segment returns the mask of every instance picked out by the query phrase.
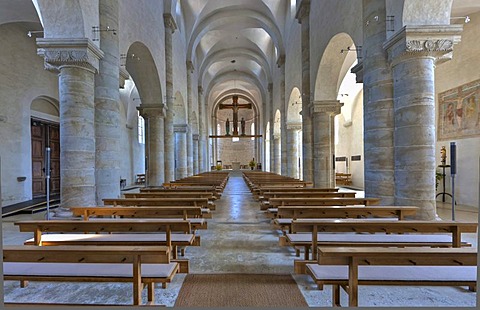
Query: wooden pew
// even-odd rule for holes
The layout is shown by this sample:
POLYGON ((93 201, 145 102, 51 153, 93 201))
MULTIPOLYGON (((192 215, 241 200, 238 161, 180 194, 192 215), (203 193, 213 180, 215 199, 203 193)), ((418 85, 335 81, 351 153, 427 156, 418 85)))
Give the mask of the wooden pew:
POLYGON ((343 198, 339 197, 327 198, 292 198, 284 197, 282 198, 272 198, 269 200, 271 207, 286 206, 329 206, 356 205, 364 205, 366 206, 380 204, 380 198, 343 198))
POLYGON ((101 220, 89 221, 67 220, 53 220, 23 221, 15 222, 15 225, 19 227, 20 232, 33 232, 34 237, 25 241, 25 245, 43 245, 41 246, 75 245, 164 245, 172 247, 172 255, 173 259, 180 263, 180 272, 188 274, 189 266, 188 260, 181 260, 177 258, 177 247, 182 246, 200 246, 200 236, 195 236, 191 231, 191 226, 189 222, 184 220, 170 219, 159 220, 155 219, 137 219, 117 220, 101 220), (41 234, 47 232, 49 234, 41 234))
POLYGON ((218 199, 220 198, 222 193, 221 189, 218 189, 214 186, 184 186, 180 187, 174 187, 170 188, 158 187, 154 187, 140 188, 140 192, 142 193, 146 193, 153 192, 151 193, 161 192, 159 193, 166 192, 202 192, 211 193, 218 199))
POLYGON ((355 198, 356 192, 283 192, 277 191, 279 192, 267 192, 263 194, 263 198, 260 204, 262 210, 267 210, 270 206, 270 199, 277 198, 355 198))
POLYGON ((468 286, 471 291, 476 291, 476 278, 477 272, 476 268, 477 262, 477 249, 469 248, 419 248, 349 247, 319 247, 318 264, 311 264, 307 265, 308 272, 321 289, 325 284, 333 285, 333 290, 332 302, 333 306, 340 306, 340 286, 348 293, 349 301, 348 307, 358 307, 358 285, 411 285, 415 286, 422 285, 431 286, 435 285, 446 286, 468 286))
POLYGON ((193 231, 200 229, 207 229, 207 222, 203 216, 202 209, 199 207, 175 207, 177 206, 169 207, 164 207, 160 208, 156 207, 111 207, 106 206, 102 207, 69 207, 74 216, 81 216, 84 220, 88 220, 92 217, 97 218, 104 219, 105 216, 111 217, 134 218, 155 218, 159 219, 166 218, 176 218, 186 220, 190 222, 193 231))
POLYGON ((412 216, 416 214, 418 207, 410 206, 280 206, 278 208, 277 217, 273 223, 277 225, 284 231, 292 232, 291 227, 292 220, 303 218, 387 218, 398 218, 398 220, 404 220, 406 216, 412 216))
POLYGON ((211 210, 215 210, 215 205, 210 204, 207 198, 104 198, 103 201, 105 205, 122 206, 193 206, 198 207, 207 208, 211 210))
MULTIPOLYGON (((303 274, 305 265, 308 261, 308 256, 309 248, 312 248, 312 257, 317 257, 317 246, 322 237, 322 233, 343 233, 347 232, 362 233, 376 233, 391 234, 392 238, 397 236, 392 234, 437 234, 442 233, 451 235, 451 247, 462 247, 461 233, 476 233, 478 224, 474 222, 446 221, 432 221, 410 220, 406 221, 384 220, 356 219, 298 219, 291 222, 293 234, 286 234, 287 243, 305 246, 305 261, 295 261, 295 271, 303 274), (296 234, 302 232, 307 232, 310 234, 296 234), (297 236, 301 236, 301 240, 296 239, 297 236)), ((423 235, 425 238, 423 243, 430 243, 429 235, 423 235)), ((408 245, 407 240, 402 240, 402 246, 408 245)), ((368 244, 368 237, 362 242, 368 244)), ((420 241, 416 238, 414 243, 420 241)), ((329 244, 335 244, 331 240, 329 244)), ((437 241, 436 237, 433 242, 437 241)))
POLYGON ((177 191, 159 191, 157 192, 151 192, 129 193, 125 193, 122 195, 126 198, 206 198, 209 200, 215 200, 216 198, 212 192, 205 192, 187 191, 183 192, 177 191))
POLYGON ((170 262, 170 248, 163 246, 63 246, 48 247, 17 245, 3 246, 3 276, 5 280, 21 281, 23 287, 30 281, 89 282, 131 282, 133 286, 133 305, 140 305, 142 301, 141 293, 145 284, 148 289, 148 299, 149 303, 154 303, 154 283, 162 283, 163 287, 172 280, 178 269, 178 264, 170 262))
POLYGON ((256 199, 258 200, 263 198, 264 197, 264 193, 269 192, 275 192, 279 191, 286 192, 314 192, 312 193, 319 192, 338 192, 340 188, 317 188, 295 187, 289 187, 261 186, 263 187, 254 188, 252 192, 255 200, 256 199))

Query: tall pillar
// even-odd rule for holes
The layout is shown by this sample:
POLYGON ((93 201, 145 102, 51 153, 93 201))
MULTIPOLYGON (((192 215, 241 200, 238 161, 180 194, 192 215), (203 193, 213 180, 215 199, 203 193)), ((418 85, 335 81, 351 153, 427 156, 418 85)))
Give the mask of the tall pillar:
POLYGON ((303 179, 307 181, 313 181, 313 140, 312 121, 310 113, 311 90, 310 81, 310 20, 309 16, 310 12, 310 0, 301 0, 296 16, 296 17, 301 25, 301 37, 302 59, 302 128, 303 150, 302 148, 303 156, 303 179))
POLYGON ((270 163, 270 172, 275 172, 275 167, 274 146, 274 140, 273 136, 274 130, 274 125, 273 104, 273 83, 269 83, 268 85, 269 99, 269 103, 268 110, 267 119, 270 123, 270 135, 269 139, 270 143, 270 158, 268 158, 268 159, 270 163))
POLYGON ((442 26, 437 25, 433 26, 407 26, 393 36, 383 45, 388 54, 388 59, 391 63, 394 85, 394 120, 395 188, 395 205, 414 205, 421 209, 416 213, 419 219, 432 220, 436 217, 435 186, 435 142, 435 98, 434 75, 435 64, 438 59, 444 61, 452 56, 454 44, 460 41, 460 34, 462 30, 462 25, 448 25, 442 26))
POLYGON ((194 160, 193 151, 193 138, 192 140, 193 130, 192 126, 193 124, 193 101, 192 80, 192 76, 194 69, 193 63, 190 61, 186 61, 187 81, 187 113, 189 124, 190 129, 187 133, 187 172, 188 176, 193 175, 193 165, 194 160))
POLYGON ((192 135, 193 145, 193 174, 196 175, 199 173, 199 162, 198 158, 199 150, 199 136, 198 134, 194 134, 192 135))
POLYGON ((46 69, 59 71, 60 125, 60 172, 61 182, 60 187, 61 207, 55 211, 55 217, 70 216, 71 212, 67 208, 71 206, 87 206, 96 205, 95 188, 95 134, 94 115, 95 111, 94 102, 94 78, 99 66, 99 61, 103 56, 103 52, 87 38, 64 39, 48 38, 37 38, 38 53, 44 59, 46 69))
POLYGON ((188 125, 185 124, 181 125, 174 124, 175 140, 175 158, 176 162, 175 179, 179 179, 187 177, 187 137, 188 125))
POLYGON ((145 151, 147 159, 147 167, 146 186, 160 186, 165 182, 164 165, 164 128, 165 108, 164 104, 142 104, 137 108, 139 111, 141 116, 145 119, 146 127, 146 145, 148 146, 145 151))
POLYGON ((394 205, 394 144, 393 87, 392 74, 382 45, 387 37, 386 30, 386 4, 384 0, 363 0, 363 31, 364 35, 363 52, 363 78, 364 100, 364 170, 365 196, 382 198, 382 205, 394 205))
POLYGON ((333 159, 334 150, 332 148, 332 138, 333 140, 332 125, 333 119, 332 115, 340 114, 340 109, 343 104, 336 100, 331 101, 314 101, 310 112, 313 116, 314 144, 314 186, 320 188, 328 188, 335 187, 335 185, 332 181, 333 159))
POLYGON ((280 55, 277 61, 277 64, 280 70, 280 100, 281 122, 281 174, 286 176, 288 172, 287 170, 288 165, 287 152, 287 141, 286 120, 287 104, 285 101, 285 55, 280 55))
POLYGON ((173 132, 174 121, 173 104, 174 93, 173 82, 173 49, 172 36, 177 28, 175 21, 172 15, 167 13, 163 15, 164 19, 165 33, 165 60, 166 82, 166 88, 165 93, 167 109, 167 113, 165 121, 165 175, 166 182, 175 180, 175 156, 174 158, 175 149, 174 142, 175 138, 173 132))
POLYGON ((287 143, 288 150, 287 152, 288 156, 288 160, 287 175, 294 178, 298 178, 298 160, 299 156, 298 143, 297 138, 298 140, 298 132, 302 129, 301 124, 287 123, 286 129, 287 135, 287 143))
POLYGON ((207 153, 206 149, 207 145, 205 127, 205 116, 203 100, 203 90, 202 86, 198 86, 198 100, 199 122, 198 120, 199 128, 199 135, 198 140, 199 144, 198 148, 199 148, 198 152, 199 172, 205 172, 207 166, 206 162, 207 158, 207 153))
MULTIPOLYGON (((120 177, 120 127, 119 86, 119 37, 108 31, 100 31, 100 47, 104 53, 104 57, 100 60, 99 67, 99 73, 95 80, 95 138, 96 156, 95 161, 96 205, 103 205, 103 198, 114 198, 120 196, 120 187, 119 183, 120 177)), ((114 0, 99 0, 100 29, 106 29, 108 26, 112 29, 118 29, 118 2, 114 0)))
POLYGON ((274 168, 273 172, 278 173, 276 174, 281 174, 281 136, 279 135, 274 135, 273 144, 274 156, 273 154, 274 162, 274 168))

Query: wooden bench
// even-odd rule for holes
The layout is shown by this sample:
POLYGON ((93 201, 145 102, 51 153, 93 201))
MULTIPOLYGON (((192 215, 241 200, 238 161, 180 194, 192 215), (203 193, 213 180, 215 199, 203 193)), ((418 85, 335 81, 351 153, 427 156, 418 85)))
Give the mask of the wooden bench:
POLYGON ((210 204, 208 198, 104 198, 103 201, 105 205, 122 206, 193 206, 198 207, 207 208, 211 210, 215 210, 215 204, 210 204))
POLYGON ((326 198, 292 198, 284 197, 282 198, 273 198, 269 199, 270 204, 273 208, 280 206, 334 206, 357 205, 366 205, 364 206, 376 205, 380 203, 380 198, 344 198, 340 197, 326 198))
POLYGON ((212 192, 208 192, 186 191, 182 192, 178 191, 158 191, 156 192, 151 192, 129 193, 125 193, 122 195, 126 198, 206 198, 211 201, 217 199, 212 192))
POLYGON ((279 192, 277 191, 286 192, 311 192, 315 193, 316 192, 338 192, 340 188, 317 188, 295 187, 286 187, 265 186, 261 187, 255 188, 252 191, 254 198, 254 199, 259 200, 263 198, 265 193, 270 192, 279 192))
POLYGON ((66 220, 53 220, 23 221, 15 222, 15 225, 19 227, 20 232, 33 232, 33 238, 26 240, 25 245, 53 246, 62 245, 161 245, 172 247, 171 255, 174 260, 180 264, 180 272, 184 273, 188 273, 189 269, 189 264, 188 260, 177 259, 177 247, 182 246, 200 246, 200 236, 195 236, 191 231, 191 227, 188 221, 172 219, 166 220, 147 219, 139 220, 127 219, 129 220, 102 220, 88 221, 66 220))
POLYGON ((155 218, 159 219, 172 218, 177 218, 190 221, 192 230, 194 231, 198 229, 207 229, 207 222, 203 216, 202 209, 199 207, 175 207, 177 206, 169 207, 164 207, 160 208, 156 207, 111 207, 106 206, 102 207, 69 207, 74 216, 80 216, 85 220, 89 220, 90 218, 105 219, 106 216, 116 218, 118 217, 123 218, 155 218))
POLYGON ((292 233, 291 224, 293 220, 303 218, 387 218, 396 218, 399 220, 404 220, 406 216, 412 216, 416 214, 418 207, 410 206, 279 206, 277 212, 277 217, 273 222, 280 227, 282 231, 292 233))
MULTIPOLYGON (((304 273, 304 267, 309 258, 309 249, 312 248, 312 258, 317 257, 317 246, 322 237, 322 233, 326 232, 331 233, 344 233, 348 232, 359 233, 407 234, 437 234, 442 233, 451 235, 451 243, 444 246, 458 247, 462 246, 461 233, 476 233, 478 224, 474 222, 444 221, 430 221, 410 220, 406 221, 384 220, 354 219, 297 219, 292 222, 292 228, 293 234, 288 234, 285 236, 287 244, 305 247, 305 261, 295 261, 295 270, 299 273, 304 273), (308 232, 308 234, 297 234, 302 232, 308 232)), ((423 243, 431 242, 436 244, 440 241, 435 237, 429 239, 429 235, 422 235, 424 238, 423 243)), ((417 237, 412 243, 420 241, 417 237)), ((367 237, 362 243, 368 243, 367 237)), ((398 240, 403 243, 409 240, 398 240)), ((345 239, 339 241, 346 243, 345 239)), ((393 238, 397 235, 391 235, 393 238)), ((462 245, 468 246, 467 243, 462 245)))
POLYGON ((358 285, 409 285, 416 286, 420 285, 429 286, 468 286, 471 291, 476 291, 477 261, 477 250, 472 248, 395 248, 373 247, 319 247, 318 264, 307 264, 307 270, 321 290, 324 285, 333 285, 333 291, 332 302, 333 306, 340 306, 340 286, 348 293, 350 307, 358 307, 358 285))
POLYGON ((267 192, 263 194, 263 199, 261 199, 260 208, 262 210, 267 210, 270 206, 270 199, 279 198, 338 198, 355 198, 356 193, 354 192, 296 192, 267 192))
POLYGON ((3 276, 5 280, 21 281, 21 287, 27 286, 29 281, 88 282, 131 282, 133 286, 133 305, 140 305, 142 301, 141 292, 146 284, 148 290, 148 302, 154 303, 154 283, 161 283, 164 288, 173 278, 178 269, 178 264, 170 262, 170 248, 163 246, 64 246, 46 247, 18 245, 12 246, 3 246, 3 276))
POLYGON ((336 184, 339 185, 352 185, 351 174, 343 173, 336 173, 336 184))

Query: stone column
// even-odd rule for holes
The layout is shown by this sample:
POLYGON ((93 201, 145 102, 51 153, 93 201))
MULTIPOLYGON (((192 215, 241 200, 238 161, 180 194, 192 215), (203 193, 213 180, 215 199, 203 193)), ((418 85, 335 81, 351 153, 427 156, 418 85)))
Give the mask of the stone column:
POLYGON ((286 176, 288 172, 287 170, 288 165, 287 152, 287 141, 286 120, 286 113, 287 109, 286 108, 287 104, 285 101, 285 55, 280 55, 277 61, 277 64, 280 70, 280 100, 281 122, 281 174, 286 176))
POLYGON ((332 181, 333 159, 334 150, 332 148, 332 141, 333 137, 332 130, 333 115, 340 114, 340 109, 343 104, 336 100, 330 101, 313 101, 310 113, 313 115, 314 145, 314 186, 320 188, 326 188, 335 187, 335 185, 332 181))
POLYGON ((146 149, 145 151, 147 159, 146 176, 146 186, 160 186, 165 182, 164 165, 165 158, 164 155, 164 128, 165 108, 165 104, 142 104, 137 108, 139 111, 141 116, 145 119, 146 127, 146 149))
POLYGON ((199 139, 198 137, 199 145, 198 156, 199 168, 199 172, 205 172, 207 167, 206 162, 207 156, 206 158, 207 151, 206 153, 207 140, 206 142, 205 124, 204 126, 205 120, 205 116, 203 100, 202 95, 203 97, 203 90, 202 86, 198 86, 198 100, 199 122, 198 120, 199 128, 199 139))
POLYGON ((192 124, 193 126, 193 101, 192 80, 192 76, 194 69, 193 63, 190 61, 186 61, 187 81, 187 112, 190 130, 187 133, 187 170, 188 176, 193 175, 194 156, 193 155, 193 141, 192 137, 193 131, 192 124))
POLYGON ((196 175, 199 173, 199 162, 198 158, 199 150, 199 136, 198 134, 194 134, 192 135, 193 145, 193 174, 196 175))
POLYGON ((273 144, 273 148, 274 152, 273 156, 274 160, 274 167, 273 172, 278 173, 276 174, 281 174, 281 136, 279 135, 274 135, 273 144))
POLYGON ((166 96, 167 113, 165 121, 165 178, 166 182, 175 180, 175 160, 174 155, 175 151, 174 140, 173 119, 174 115, 173 110, 173 100, 174 96, 173 79, 173 49, 172 36, 177 28, 175 21, 172 15, 167 13, 163 15, 165 28, 165 59, 166 81, 166 96))
POLYGON ((181 125, 174 124, 175 140, 175 158, 176 162, 175 179, 179 179, 187 177, 187 137, 188 125, 185 124, 181 125))
POLYGON ((307 181, 313 181, 313 142, 312 121, 310 111, 311 92, 310 77, 310 21, 309 17, 310 9, 310 0, 301 0, 296 16, 296 17, 301 25, 301 37, 302 59, 302 128, 303 150, 302 148, 303 156, 303 179, 307 181))
POLYGON ((60 125, 60 172, 61 182, 60 187, 61 207, 55 211, 55 216, 59 217, 70 216, 71 212, 65 209, 71 206, 87 206, 96 205, 95 188, 95 154, 94 97, 94 78, 99 66, 99 61, 103 56, 103 52, 87 38, 64 39, 50 38, 37 38, 38 55, 44 56, 45 68, 51 70, 59 71, 60 125))
POLYGON ((301 124, 287 123, 286 127, 287 137, 287 142, 288 152, 287 150, 288 158, 288 162, 287 173, 289 177, 298 178, 298 160, 299 156, 298 143, 297 139, 298 137, 298 133, 302 128, 301 124))
POLYGON ((462 30, 462 25, 451 25, 437 26, 407 26, 393 36, 383 45, 388 54, 388 58, 391 64, 394 84, 394 123, 395 185, 395 205, 413 205, 420 208, 417 217, 426 220, 433 220, 436 215, 435 188, 435 171, 436 167, 435 154, 435 104, 434 71, 436 59, 446 60, 445 56, 451 57, 454 44, 460 41, 460 34, 462 30))
MULTIPOLYGON (((114 198, 120 196, 120 187, 119 183, 120 177, 120 130, 119 83, 119 37, 110 31, 100 31, 100 47, 104 53, 104 57, 99 64, 99 73, 95 80, 95 136, 96 158, 95 170, 96 192, 96 205, 103 205, 103 198, 114 198)), ((108 26, 111 29, 118 29, 118 2, 114 0, 99 0, 100 25, 100 29, 106 29, 108 26)))
POLYGON ((363 72, 364 106, 364 171, 365 197, 377 197, 382 199, 382 205, 394 205, 394 156, 393 137, 394 127, 393 104, 393 82, 390 68, 387 61, 386 54, 382 46, 386 37, 386 5, 384 0, 363 0, 363 32, 364 36, 363 51, 363 72))
POLYGON ((274 140, 273 136, 274 130, 274 125, 273 104, 273 83, 269 83, 268 85, 269 99, 269 105, 268 110, 267 119, 270 123, 270 135, 269 139, 270 143, 270 158, 268 158, 268 159, 270 163, 270 172, 275 172, 275 166, 274 145, 274 140))

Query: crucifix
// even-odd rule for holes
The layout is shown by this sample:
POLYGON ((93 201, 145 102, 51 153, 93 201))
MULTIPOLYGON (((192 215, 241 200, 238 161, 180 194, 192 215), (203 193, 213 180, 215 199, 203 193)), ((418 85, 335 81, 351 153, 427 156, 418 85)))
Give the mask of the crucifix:
POLYGON ((238 97, 239 96, 235 95, 231 97, 233 101, 232 104, 219 104, 219 109, 232 109, 233 111, 233 122, 232 120, 233 126, 233 134, 234 136, 238 136, 238 110, 243 108, 244 109, 252 109, 252 105, 251 103, 245 104, 239 104, 238 101, 238 97))

